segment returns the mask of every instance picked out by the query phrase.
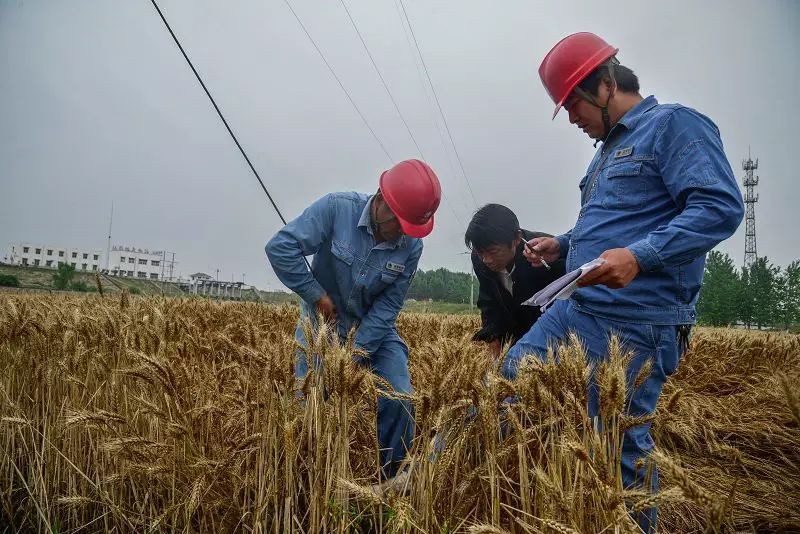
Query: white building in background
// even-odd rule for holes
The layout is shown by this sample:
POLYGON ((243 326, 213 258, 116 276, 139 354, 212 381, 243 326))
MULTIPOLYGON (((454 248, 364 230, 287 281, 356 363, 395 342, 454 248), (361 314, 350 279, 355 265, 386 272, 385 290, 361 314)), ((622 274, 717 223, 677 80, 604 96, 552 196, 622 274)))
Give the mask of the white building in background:
POLYGON ((206 273, 199 272, 191 275, 189 281, 180 283, 180 288, 191 294, 222 298, 241 298, 244 282, 228 282, 214 279, 206 273))
POLYGON ((110 275, 157 280, 169 277, 169 266, 163 251, 152 251, 135 247, 125 246, 113 246, 110 252, 108 266, 108 271, 110 275))
POLYGON ((30 243, 17 243, 10 245, 3 262, 14 265, 51 268, 56 270, 61 263, 72 265, 77 271, 98 272, 107 272, 111 275, 154 280, 170 277, 170 267, 174 262, 174 255, 170 253, 171 257, 166 261, 164 252, 125 246, 115 246, 111 249, 107 264, 105 251, 98 249, 86 249, 30 243))
POLYGON ((6 263, 14 265, 43 267, 55 269, 62 263, 71 265, 78 271, 101 271, 104 267, 104 255, 103 250, 68 247, 53 245, 44 245, 32 243, 16 243, 11 245, 5 258, 6 263))

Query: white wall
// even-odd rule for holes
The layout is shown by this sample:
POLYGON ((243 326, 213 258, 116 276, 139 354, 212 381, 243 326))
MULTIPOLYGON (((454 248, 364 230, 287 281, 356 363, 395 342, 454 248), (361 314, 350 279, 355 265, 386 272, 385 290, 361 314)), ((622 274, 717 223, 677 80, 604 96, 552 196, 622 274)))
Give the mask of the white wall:
MULTIPOLYGON (((56 269, 61 262, 73 265, 77 271, 83 271, 90 272, 106 270, 105 250, 97 249, 87 249, 30 243, 14 243, 9 246, 4 261, 11 264, 43 267, 56 269)), ((152 251, 135 247, 113 246, 109 256, 108 269, 110 274, 115 275, 147 279, 161 279, 162 275, 169 276, 168 265, 164 265, 164 259, 161 251, 152 251)))
POLYGON ((88 249, 31 243, 15 243, 10 246, 7 255, 7 261, 12 264, 45 267, 56 269, 59 263, 65 263, 74 265, 77 271, 100 271, 103 267, 104 255, 101 249, 88 249))
POLYGON ((152 251, 135 247, 115 246, 110 251, 108 269, 112 275, 126 276, 135 278, 158 279, 162 278, 162 271, 167 277, 168 274, 161 251, 152 251))

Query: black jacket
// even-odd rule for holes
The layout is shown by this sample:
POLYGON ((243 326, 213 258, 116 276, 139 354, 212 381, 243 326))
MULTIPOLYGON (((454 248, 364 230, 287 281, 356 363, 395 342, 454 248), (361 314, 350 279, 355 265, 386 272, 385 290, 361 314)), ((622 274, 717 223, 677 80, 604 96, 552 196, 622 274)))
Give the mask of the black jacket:
MULTIPOLYGON (((513 296, 508 292, 500 281, 499 275, 486 267, 474 250, 471 256, 474 271, 479 282, 479 293, 477 304, 481 312, 482 328, 473 336, 473 340, 487 342, 499 339, 503 342, 509 339, 515 342, 528 331, 541 314, 537 306, 522 306, 521 303, 565 273, 565 260, 559 260, 551 264, 551 269, 531 266, 523 254, 524 245, 520 243, 514 260, 515 266, 512 274, 513 286, 513 296)), ((536 237, 553 237, 549 234, 522 230, 525 239, 529 240, 536 237)))

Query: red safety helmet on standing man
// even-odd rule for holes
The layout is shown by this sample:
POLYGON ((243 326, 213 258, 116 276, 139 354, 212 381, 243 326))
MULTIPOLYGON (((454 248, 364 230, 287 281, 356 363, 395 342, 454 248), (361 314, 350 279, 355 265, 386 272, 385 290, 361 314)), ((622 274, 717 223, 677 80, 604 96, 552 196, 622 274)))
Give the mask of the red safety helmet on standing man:
POLYGON ((417 238, 422 238, 431 233, 434 223, 434 213, 438 208, 441 198, 441 189, 439 181, 433 170, 425 163, 419 160, 411 159, 399 163, 383 173, 380 178, 379 187, 381 195, 398 220, 404 234, 417 238))
POLYGON ((553 119, 577 85, 582 81, 595 69, 614 57, 618 50, 597 35, 587 32, 581 32, 567 36, 556 44, 545 57, 539 68, 539 74, 542 82, 548 93, 556 105, 553 115, 553 119))

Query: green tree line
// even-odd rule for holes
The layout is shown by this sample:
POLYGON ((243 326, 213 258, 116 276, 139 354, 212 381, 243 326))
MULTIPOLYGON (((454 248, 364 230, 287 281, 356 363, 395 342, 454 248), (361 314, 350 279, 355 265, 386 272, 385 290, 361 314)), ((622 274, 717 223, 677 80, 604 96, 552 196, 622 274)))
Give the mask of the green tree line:
POLYGON ((699 322, 706 325, 721 326, 739 324, 749 327, 765 327, 787 329, 794 325, 800 324, 800 259, 783 268, 770 263, 767 257, 760 257, 749 267, 737 268, 729 256, 718 251, 713 251, 708 255, 703 284, 697 305, 699 322))
MULTIPOLYGON (((453 272, 443 268, 428 271, 418 270, 408 291, 407 298, 412 298, 418 300, 431 300, 456 303, 470 303, 470 282, 471 274, 459 272, 453 272)), ((478 289, 476 280, 474 290, 474 298, 477 299, 478 289)))

